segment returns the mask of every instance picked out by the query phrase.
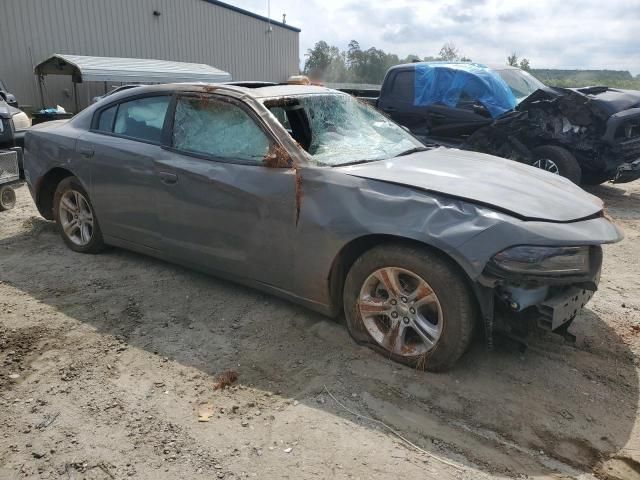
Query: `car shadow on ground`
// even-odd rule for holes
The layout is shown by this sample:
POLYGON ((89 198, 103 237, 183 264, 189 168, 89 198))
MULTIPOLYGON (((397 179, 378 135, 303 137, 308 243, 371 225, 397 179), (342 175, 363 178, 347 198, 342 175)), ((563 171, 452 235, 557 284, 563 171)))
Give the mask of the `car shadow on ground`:
POLYGON ((611 215, 620 220, 640 220, 640 195, 634 192, 629 192, 617 184, 606 183, 601 185, 585 187, 586 191, 602 199, 606 205, 606 212, 611 215))
POLYGON ((3 264, 0 280, 69 316, 106 334, 115 335, 132 346, 198 369, 211 376, 233 367, 239 372, 239 383, 296 400, 367 427, 378 428, 372 423, 355 417, 333 401, 328 391, 353 411, 380 420, 426 450, 493 473, 537 475, 552 472, 559 462, 589 471, 619 452, 628 442, 635 421, 639 387, 632 354, 624 338, 590 308, 581 313, 572 327, 579 340, 574 347, 548 335, 536 336, 525 353, 503 348, 489 353, 479 339, 453 371, 442 374, 430 374, 403 367, 353 342, 342 324, 271 296, 144 256, 116 249, 95 256, 73 253, 65 247, 51 223, 32 216, 24 233, 1 240, 3 264), (40 265, 36 275, 21 268, 24 262, 40 265))

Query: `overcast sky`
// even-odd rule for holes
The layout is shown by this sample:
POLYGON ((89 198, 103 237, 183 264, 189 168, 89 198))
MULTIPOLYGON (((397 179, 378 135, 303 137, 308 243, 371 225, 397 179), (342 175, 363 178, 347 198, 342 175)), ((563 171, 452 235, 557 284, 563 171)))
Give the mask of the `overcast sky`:
MULTIPOLYGON (((462 53, 476 61, 488 63, 502 63, 512 50, 529 59, 533 68, 581 68, 630 70, 634 75, 640 73, 640 0, 539 0, 535 1, 501 0, 378 0, 363 1, 342 0, 271 0, 271 18, 281 21, 283 12, 287 12, 287 23, 302 29, 300 41, 302 63, 307 49, 320 39, 344 49, 352 38, 358 40, 363 50, 372 46, 403 56, 412 53, 422 56, 437 54, 442 44, 447 41, 453 41, 462 53)), ((267 0, 229 0, 233 5, 267 16, 267 0)))

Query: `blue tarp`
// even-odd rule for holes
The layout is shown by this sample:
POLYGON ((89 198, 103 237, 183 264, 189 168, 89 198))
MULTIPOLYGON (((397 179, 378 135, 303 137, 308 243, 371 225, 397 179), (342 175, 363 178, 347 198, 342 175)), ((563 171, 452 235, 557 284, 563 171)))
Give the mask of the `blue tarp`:
POLYGON ((488 110, 493 118, 497 117, 515 108, 517 102, 511 90, 501 77, 484 65, 472 63, 420 63, 416 65, 414 106, 424 106, 434 104, 442 104, 452 107, 458 105, 461 95, 463 95, 463 100, 471 99, 480 103, 488 110))

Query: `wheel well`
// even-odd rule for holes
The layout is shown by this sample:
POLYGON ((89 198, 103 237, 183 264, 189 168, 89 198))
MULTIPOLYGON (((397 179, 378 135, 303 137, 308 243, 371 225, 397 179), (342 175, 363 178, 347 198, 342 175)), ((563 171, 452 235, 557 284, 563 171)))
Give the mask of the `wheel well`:
POLYGON ((71 172, 63 168, 56 167, 45 174, 41 181, 36 193, 36 205, 41 215, 48 220, 53 220, 53 200, 56 189, 59 183, 65 178, 73 175, 71 172))
POLYGON ((471 289, 471 281, 460 265, 448 254, 442 250, 426 243, 393 235, 381 234, 371 234, 353 240, 343 247, 334 260, 331 269, 329 279, 329 289, 331 297, 332 311, 336 316, 342 310, 342 299, 344 284, 347 274, 354 263, 362 254, 374 247, 387 243, 402 244, 416 246, 430 250, 442 256, 457 270, 462 274, 471 289))

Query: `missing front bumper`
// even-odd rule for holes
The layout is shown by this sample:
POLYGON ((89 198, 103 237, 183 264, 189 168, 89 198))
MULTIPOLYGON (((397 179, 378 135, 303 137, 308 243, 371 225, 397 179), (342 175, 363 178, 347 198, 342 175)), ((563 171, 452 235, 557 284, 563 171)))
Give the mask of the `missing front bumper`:
POLYGON ((544 301, 537 306, 538 314, 538 326, 544 329, 557 333, 564 334, 568 325, 576 316, 593 296, 594 291, 583 289, 576 287, 571 287, 561 294, 544 301))

